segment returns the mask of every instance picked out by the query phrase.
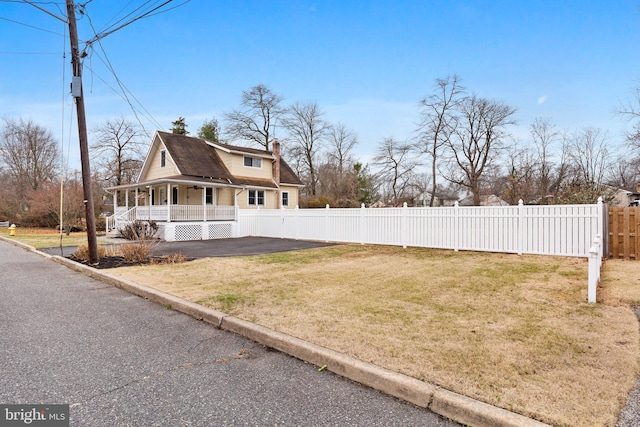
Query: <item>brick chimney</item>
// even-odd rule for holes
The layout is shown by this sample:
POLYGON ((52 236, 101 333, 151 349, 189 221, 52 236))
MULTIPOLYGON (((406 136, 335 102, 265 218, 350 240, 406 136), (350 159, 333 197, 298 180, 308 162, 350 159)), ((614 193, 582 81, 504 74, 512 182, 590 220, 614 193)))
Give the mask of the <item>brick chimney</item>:
POLYGON ((272 164, 273 178, 279 188, 280 182, 280 163, 281 159, 280 152, 280 146, 279 142, 276 138, 272 144, 272 153, 274 157, 274 160, 272 164))

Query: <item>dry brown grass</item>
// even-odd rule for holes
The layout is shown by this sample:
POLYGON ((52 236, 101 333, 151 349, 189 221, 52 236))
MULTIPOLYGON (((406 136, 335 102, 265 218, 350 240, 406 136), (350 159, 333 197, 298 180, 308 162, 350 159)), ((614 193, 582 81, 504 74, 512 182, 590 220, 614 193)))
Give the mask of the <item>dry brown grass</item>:
POLYGON ((186 264, 120 268, 112 273, 217 309, 504 408, 556 425, 613 425, 638 375, 640 347, 638 324, 627 302, 640 299, 626 273, 616 277, 618 264, 610 261, 605 266, 600 305, 587 305, 587 263, 584 259, 473 253, 352 245, 332 247, 256 257, 203 259, 186 264))

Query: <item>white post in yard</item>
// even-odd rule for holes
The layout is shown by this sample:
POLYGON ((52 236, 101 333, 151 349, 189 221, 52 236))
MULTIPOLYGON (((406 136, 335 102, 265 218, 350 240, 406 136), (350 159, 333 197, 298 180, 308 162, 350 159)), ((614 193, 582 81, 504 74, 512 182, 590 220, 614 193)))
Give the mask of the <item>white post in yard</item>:
POLYGON ((604 245, 603 237, 605 236, 604 232, 605 214, 604 206, 602 197, 599 197, 597 201, 598 216, 597 233, 597 237, 599 237, 600 243, 600 251, 599 255, 601 261, 604 256, 604 251, 607 250, 608 252, 608 246, 605 250, 604 245))
POLYGON ((329 237, 328 239, 329 233, 329 215, 330 205, 328 204, 326 204, 325 219, 325 242, 329 242, 329 237))
POLYGON ((365 210, 365 204, 363 203, 361 204, 360 215, 360 241, 361 245, 364 245, 365 239, 365 210))
POLYGON ((457 252, 459 251, 460 242, 459 241, 460 237, 459 237, 461 234, 459 229, 460 225, 459 216, 459 204, 457 200, 454 204, 454 239, 454 251, 457 252))
POLYGON ((521 198, 518 203, 518 228, 517 245, 518 255, 523 255, 524 226, 524 206, 523 201, 521 198))
POLYGON ((597 241, 589 250, 588 277, 588 303, 596 303, 596 293, 597 285, 599 281, 599 267, 600 260, 598 259, 599 255, 599 250, 597 241))
POLYGON ((408 206, 406 202, 404 202, 403 205, 402 209, 401 224, 401 242, 404 250, 405 249, 407 248, 407 243, 406 243, 408 238, 407 235, 408 231, 406 230, 408 229, 407 224, 407 212, 408 206))
POLYGON ((297 205, 296 204, 294 213, 295 223, 295 232, 294 239, 297 240, 299 239, 299 205, 297 205))

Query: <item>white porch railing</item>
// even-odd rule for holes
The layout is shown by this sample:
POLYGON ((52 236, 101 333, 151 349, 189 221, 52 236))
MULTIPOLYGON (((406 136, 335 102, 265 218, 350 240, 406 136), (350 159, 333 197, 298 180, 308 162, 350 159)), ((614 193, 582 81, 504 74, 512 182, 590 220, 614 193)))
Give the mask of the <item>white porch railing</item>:
POLYGON ((165 222, 172 221, 236 221, 236 210, 234 206, 200 205, 162 205, 160 206, 142 206, 134 207, 128 210, 124 207, 117 207, 115 214, 107 219, 107 224, 108 230, 115 228, 118 222, 128 222, 136 220, 149 220, 165 222))

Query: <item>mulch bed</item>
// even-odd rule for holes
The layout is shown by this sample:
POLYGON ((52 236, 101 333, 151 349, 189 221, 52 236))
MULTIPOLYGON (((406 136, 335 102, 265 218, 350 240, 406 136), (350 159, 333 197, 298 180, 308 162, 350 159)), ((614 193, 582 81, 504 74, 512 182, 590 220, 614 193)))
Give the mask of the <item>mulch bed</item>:
MULTIPOLYGON (((69 259, 82 264, 90 266, 97 269, 106 269, 130 266, 146 265, 151 264, 165 264, 175 263, 164 257, 155 257, 151 258, 146 262, 137 262, 127 261, 123 256, 107 256, 99 259, 98 264, 94 265, 90 265, 86 260, 79 259, 72 255, 67 257, 69 259)), ((186 258, 184 262, 192 260, 195 258, 186 258)))

